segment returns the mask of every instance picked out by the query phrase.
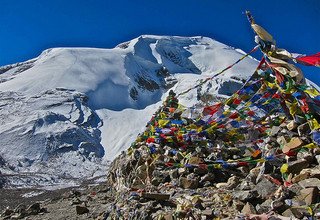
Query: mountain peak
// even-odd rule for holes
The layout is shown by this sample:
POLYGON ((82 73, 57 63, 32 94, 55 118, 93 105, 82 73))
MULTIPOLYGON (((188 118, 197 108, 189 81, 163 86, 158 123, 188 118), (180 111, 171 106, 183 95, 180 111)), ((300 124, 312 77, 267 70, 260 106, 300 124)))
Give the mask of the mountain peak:
MULTIPOLYGON (((56 167, 52 164, 63 163, 67 165, 58 169, 62 175, 62 179, 68 176, 77 177, 86 177, 99 175, 104 169, 106 162, 112 159, 130 144, 143 129, 148 120, 165 97, 169 88, 179 93, 238 60, 243 54, 221 43, 206 37, 187 37, 143 35, 130 41, 123 43, 112 49, 82 48, 53 48, 43 51, 37 58, 24 62, 5 66, 0 68, 0 81, 1 101, 3 105, 13 107, 0 109, 1 116, 6 118, 0 126, 0 143, 2 147, 0 151, 0 157, 4 160, 6 165, 1 168, 1 172, 8 173, 37 171, 41 172, 47 169, 47 174, 41 177, 41 181, 54 174, 56 167), (11 140, 16 140, 13 149, 11 140), (14 93, 15 97, 9 98, 14 93)), ((197 92, 212 94, 212 98, 225 98, 239 88, 255 69, 257 61, 247 58, 234 68, 202 87, 200 91, 193 90, 189 93, 181 96, 181 104, 191 106, 197 103, 197 92)), ((39 184, 38 179, 34 184, 39 184)))

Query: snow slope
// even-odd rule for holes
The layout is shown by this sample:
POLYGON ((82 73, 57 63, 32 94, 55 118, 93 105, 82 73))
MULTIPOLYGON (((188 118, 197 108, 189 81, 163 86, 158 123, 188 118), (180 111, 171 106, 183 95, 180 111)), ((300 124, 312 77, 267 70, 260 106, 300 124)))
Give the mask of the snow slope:
MULTIPOLYGON (((143 131, 145 125, 162 102, 170 88, 179 93, 233 63, 242 56, 243 52, 206 37, 178 37, 144 35, 111 49, 77 48, 56 48, 46 50, 38 57, 26 62, 0 67, 0 115, 1 119, 0 130, 0 171, 9 175, 38 173, 37 178, 28 178, 28 185, 39 185, 73 183, 79 178, 89 178, 101 175, 105 172, 107 163, 122 151, 128 148, 139 132, 143 131)), ((217 97, 225 97, 237 90, 256 68, 257 62, 250 57, 245 60, 201 88, 198 92, 211 94, 217 97)), ((183 105, 191 106, 196 103, 197 91, 193 90, 180 98, 183 105)), ((24 180, 8 177, 7 182, 17 185, 26 185, 24 180)))

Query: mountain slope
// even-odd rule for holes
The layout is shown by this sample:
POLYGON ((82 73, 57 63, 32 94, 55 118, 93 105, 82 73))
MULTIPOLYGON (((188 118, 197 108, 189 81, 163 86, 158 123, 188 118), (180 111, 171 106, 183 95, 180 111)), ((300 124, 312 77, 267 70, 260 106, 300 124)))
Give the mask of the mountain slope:
MULTIPOLYGON (((63 177, 70 184, 70 178, 88 178, 101 175, 105 172, 106 164, 124 149, 128 148, 139 132, 143 131, 145 124, 164 99, 170 87, 177 93, 184 91, 202 80, 231 64, 241 57, 244 53, 209 38, 201 37, 174 37, 145 35, 122 44, 113 49, 71 48, 57 48, 46 50, 37 58, 21 63, 0 67, 0 80, 1 102, 0 115, 3 119, 0 128, 0 134, 2 173, 13 174, 24 172, 32 173, 37 172, 45 175, 32 179, 31 184, 46 185, 47 182, 63 184, 63 177), (49 179, 59 172, 59 178, 53 180, 49 179)), ((205 93, 222 98, 232 94, 253 72, 257 64, 255 60, 248 58, 201 88, 198 92, 205 93)), ((191 106, 197 103, 197 91, 193 90, 180 98, 182 104, 191 106)), ((17 185, 25 185, 23 181, 10 178, 6 180, 17 185)))

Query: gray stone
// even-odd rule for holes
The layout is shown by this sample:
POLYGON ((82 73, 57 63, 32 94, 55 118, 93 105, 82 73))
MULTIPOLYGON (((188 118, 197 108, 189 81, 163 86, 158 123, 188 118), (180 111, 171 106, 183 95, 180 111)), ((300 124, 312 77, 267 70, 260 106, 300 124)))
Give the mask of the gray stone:
POLYGON ((41 208, 40 205, 40 203, 35 203, 31 205, 26 209, 28 210, 26 210, 28 214, 35 215, 39 213, 41 208))
POLYGON ((171 179, 175 179, 179 177, 179 175, 178 168, 171 170, 169 173, 171 179))
POLYGON ((311 133, 310 127, 308 123, 304 123, 304 124, 298 126, 298 128, 297 128, 299 136, 305 136, 309 135, 310 131, 311 133))
POLYGON ((313 187, 320 187, 320 179, 316 178, 308 178, 310 179, 306 179, 299 182, 298 184, 304 188, 313 187))
POLYGON ((297 195, 301 193, 299 192, 303 189, 302 188, 299 184, 295 183, 296 184, 292 184, 289 188, 288 186, 288 189, 292 194, 297 195))
POLYGON ((255 190, 245 190, 243 191, 237 191, 233 192, 233 196, 241 201, 248 201, 248 200, 256 198, 258 195, 257 191, 255 190))
POLYGON ((301 171, 309 166, 309 162, 308 161, 304 159, 299 159, 301 160, 292 161, 288 163, 288 167, 287 172, 290 173, 295 174, 299 174, 301 171))
POLYGON ((256 208, 257 212, 260 214, 269 212, 271 209, 271 205, 273 201, 272 199, 268 199, 266 200, 262 203, 257 205, 256 208))
POLYGON ((284 217, 295 217, 299 219, 301 219, 305 216, 309 215, 308 211, 306 209, 302 208, 292 208, 294 207, 290 208, 284 211, 282 214, 284 217))
POLYGON ((256 185, 255 189, 257 192, 260 198, 264 199, 268 199, 269 197, 273 195, 273 191, 274 193, 277 188, 277 185, 276 185, 272 182, 266 178, 262 178, 260 182, 256 185))
POLYGON ((208 218, 212 218, 214 215, 214 211, 211 209, 206 209, 204 210, 200 213, 208 218))
POLYGON ((280 130, 280 127, 278 126, 272 126, 271 131, 270 129, 269 135, 272 136, 277 135, 280 130))
POLYGON ((238 189, 243 190, 250 190, 254 189, 255 185, 251 182, 245 180, 243 181, 242 181, 238 187, 238 189))
POLYGON ((86 214, 84 213, 89 213, 89 209, 87 207, 83 206, 76 206, 76 213, 79 215, 86 214))

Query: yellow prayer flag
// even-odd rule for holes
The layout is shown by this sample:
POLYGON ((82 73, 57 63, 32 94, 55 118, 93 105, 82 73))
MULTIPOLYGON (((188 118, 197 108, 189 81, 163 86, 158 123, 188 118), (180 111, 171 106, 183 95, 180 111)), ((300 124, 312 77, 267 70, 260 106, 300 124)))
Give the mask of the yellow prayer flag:
POLYGON ((308 123, 311 129, 312 130, 316 130, 320 129, 320 126, 317 120, 315 119, 311 119, 313 120, 309 120, 308 123))

